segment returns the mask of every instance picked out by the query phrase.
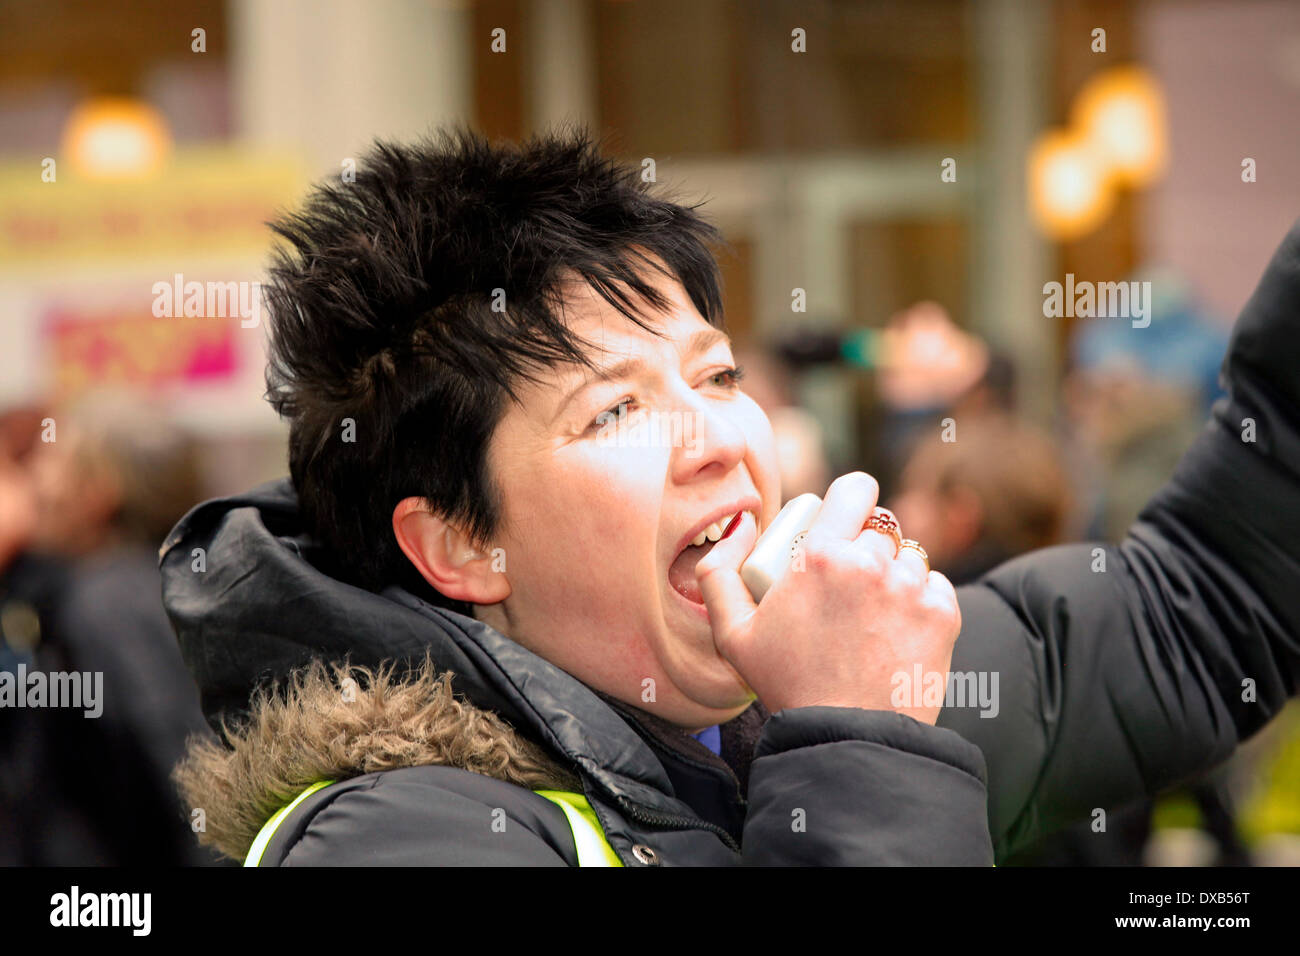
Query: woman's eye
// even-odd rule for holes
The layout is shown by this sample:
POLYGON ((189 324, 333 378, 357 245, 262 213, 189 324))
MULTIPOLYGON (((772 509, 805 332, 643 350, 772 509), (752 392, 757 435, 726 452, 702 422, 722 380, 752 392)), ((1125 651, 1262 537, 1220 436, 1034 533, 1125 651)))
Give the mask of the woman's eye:
MULTIPOLYGON (((588 427, 588 432, 617 424, 630 415, 636 407, 636 399, 632 396, 625 396, 616 404, 598 414, 588 427)), ((744 375, 744 368, 738 366, 722 370, 709 377, 707 381, 716 386, 730 390, 738 390, 740 381, 744 375)))
POLYGON ((740 382, 744 375, 744 371, 743 367, 738 366, 726 369, 711 376, 710 381, 724 388, 738 388, 740 382))
POLYGON ((626 396, 615 405, 597 415, 594 421, 590 424, 589 429, 597 429, 614 424, 629 414, 630 406, 636 401, 632 396, 626 396))

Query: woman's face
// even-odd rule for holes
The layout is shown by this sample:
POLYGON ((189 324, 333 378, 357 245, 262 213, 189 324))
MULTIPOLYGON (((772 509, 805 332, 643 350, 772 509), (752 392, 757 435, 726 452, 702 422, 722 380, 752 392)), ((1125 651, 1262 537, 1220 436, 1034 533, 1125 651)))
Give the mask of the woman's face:
POLYGON ((588 288, 565 308, 569 327, 589 344, 598 367, 612 373, 606 381, 574 366, 557 369, 544 385, 526 385, 519 405, 510 403, 491 440, 487 461, 504 503, 499 535, 492 541, 510 592, 501 603, 477 606, 477 616, 594 688, 694 731, 731 718, 749 705, 754 695, 715 648, 707 612, 694 581, 693 566, 702 551, 682 548, 705 526, 741 510, 750 510, 765 528, 781 505, 771 424, 758 406, 733 383, 733 356, 727 336, 704 321, 679 283, 663 280, 658 286, 673 304, 655 323, 662 336, 640 329, 588 288))

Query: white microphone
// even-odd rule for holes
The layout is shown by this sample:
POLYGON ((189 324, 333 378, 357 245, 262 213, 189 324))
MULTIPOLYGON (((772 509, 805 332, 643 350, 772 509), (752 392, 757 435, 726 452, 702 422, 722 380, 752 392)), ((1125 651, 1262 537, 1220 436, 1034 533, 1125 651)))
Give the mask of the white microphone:
POLYGON ((775 581, 788 569, 800 544, 810 527, 823 502, 816 494, 805 493, 787 502, 769 527, 758 539, 752 551, 740 569, 741 576, 755 602, 760 602, 775 581))

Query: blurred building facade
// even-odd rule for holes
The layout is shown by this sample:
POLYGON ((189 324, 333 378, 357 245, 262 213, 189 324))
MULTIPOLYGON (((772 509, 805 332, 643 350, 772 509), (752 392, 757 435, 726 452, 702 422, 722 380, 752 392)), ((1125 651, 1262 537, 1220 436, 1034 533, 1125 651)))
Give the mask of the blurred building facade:
MULTIPOLYGON (((8 252, 0 271, 3 402, 24 401, 73 377, 127 379, 156 390, 158 374, 69 363, 80 322, 96 319, 84 301, 115 301, 115 321, 143 313, 148 287, 176 273, 178 247, 192 249, 195 278, 254 282, 270 238, 259 223, 315 178, 341 174, 375 136, 412 137, 444 122, 467 122, 492 136, 519 137, 558 121, 591 122, 624 158, 652 164, 655 179, 701 201, 733 245, 724 257, 730 326, 742 341, 762 338, 793 323, 831 326, 878 325, 919 298, 933 300, 1016 362, 1022 406, 1040 422, 1052 416, 1072 322, 1043 318, 1041 285, 1066 273, 1095 281, 1117 280, 1142 263, 1168 263, 1203 286, 1208 303, 1230 320, 1300 199, 1300 184, 1282 174, 1300 131, 1274 119, 1300 108, 1300 8, 1283 0, 1237 2, 966 0, 658 0, 381 0, 362 9, 341 0, 150 0, 127 4, 66 0, 55 5, 0 4, 0 235, 8 252), (1070 99, 1091 74, 1130 61, 1153 70, 1166 91, 1172 161, 1165 179, 1146 192, 1126 192, 1098 231, 1070 243, 1051 242, 1037 233, 1027 217, 1024 157, 1036 135, 1066 117, 1070 99), (134 96, 160 111, 176 147, 153 186, 100 186, 77 195, 85 219, 100 217, 95 242, 76 242, 76 219, 44 222, 50 194, 75 192, 66 162, 57 185, 39 180, 43 158, 59 159, 69 116, 94 96, 134 96), (152 244, 132 241, 130 219, 153 211, 181 225, 152 244), (1244 154, 1261 170, 1254 184, 1240 181, 1244 154), (177 194, 214 203, 164 208, 177 194), (804 290, 806 313, 791 309, 796 288, 804 290), (1095 50, 1097 28, 1105 29, 1105 52, 1095 50)), ((277 423, 258 403, 259 334, 230 335, 228 369, 169 383, 168 400, 223 447, 214 464, 222 490, 273 470, 277 423)), ((801 378, 802 399, 822 420, 832 462, 854 462, 873 438, 872 392, 852 373, 829 368, 801 378)), ((141 326, 111 333, 130 341, 150 336, 141 326)))

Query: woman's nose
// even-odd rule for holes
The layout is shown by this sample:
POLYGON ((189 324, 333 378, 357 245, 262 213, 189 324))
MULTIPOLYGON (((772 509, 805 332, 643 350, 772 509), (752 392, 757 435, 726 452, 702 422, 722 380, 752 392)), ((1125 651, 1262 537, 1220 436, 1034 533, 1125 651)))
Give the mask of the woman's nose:
POLYGON ((747 447, 745 433, 738 423, 733 420, 727 409, 701 399, 697 400, 681 407, 681 442, 673 448, 673 468, 677 481, 688 481, 696 474, 712 468, 724 475, 743 460, 747 447))

